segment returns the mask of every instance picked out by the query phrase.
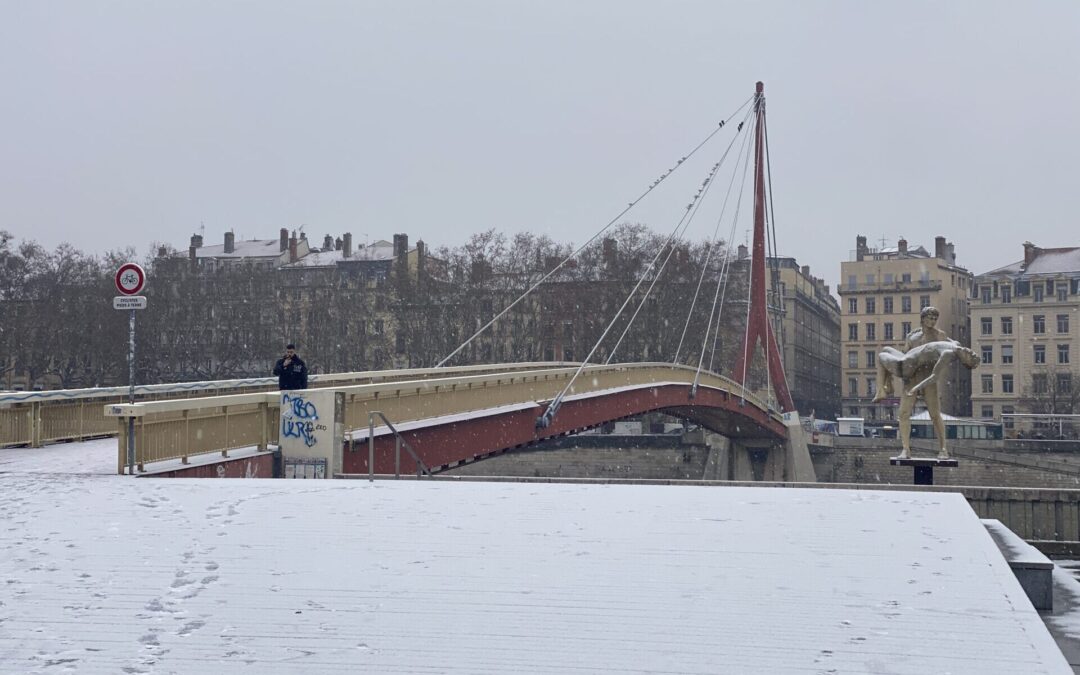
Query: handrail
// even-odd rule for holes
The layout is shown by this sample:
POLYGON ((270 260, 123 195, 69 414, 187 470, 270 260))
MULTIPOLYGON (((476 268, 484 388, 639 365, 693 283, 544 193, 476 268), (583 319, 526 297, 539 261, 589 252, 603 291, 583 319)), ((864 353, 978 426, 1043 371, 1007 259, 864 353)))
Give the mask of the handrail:
MULTIPOLYGON (((99 388, 0 393, 0 446, 23 445, 38 447, 47 442, 81 440, 86 438, 117 435, 116 424, 101 413, 103 404, 126 403, 127 387, 103 387, 99 388)), ((532 362, 517 364, 482 364, 435 369, 421 368, 312 375, 308 384, 313 388, 324 388, 470 374, 496 373, 525 368, 567 366, 565 362, 532 362)), ((277 391, 277 378, 249 378, 135 386, 136 402, 189 399, 277 391)))
POLYGON ((374 447, 375 443, 374 422, 376 415, 380 418, 395 437, 395 479, 400 478, 400 449, 403 444, 416 463, 418 477, 424 475, 431 476, 430 470, 420 458, 412 447, 398 431, 387 417, 380 411, 369 411, 369 482, 374 480, 374 447))

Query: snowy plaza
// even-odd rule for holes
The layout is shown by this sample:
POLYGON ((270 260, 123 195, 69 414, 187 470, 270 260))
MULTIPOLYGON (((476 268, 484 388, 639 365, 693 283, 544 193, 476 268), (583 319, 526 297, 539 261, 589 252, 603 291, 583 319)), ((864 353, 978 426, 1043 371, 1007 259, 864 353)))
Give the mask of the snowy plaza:
POLYGON ((735 673, 1068 673, 1071 669, 979 520, 958 493, 453 481, 154 479, 112 475, 115 440, 54 446, 0 450, 0 581, 0 671, 16 673, 583 672, 735 673))

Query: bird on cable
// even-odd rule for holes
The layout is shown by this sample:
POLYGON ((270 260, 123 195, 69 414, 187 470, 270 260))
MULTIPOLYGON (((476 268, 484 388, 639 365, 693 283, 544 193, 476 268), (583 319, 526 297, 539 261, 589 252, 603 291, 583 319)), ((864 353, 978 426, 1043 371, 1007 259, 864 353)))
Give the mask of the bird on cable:
POLYGON ((737 131, 741 131, 742 127, 743 129, 744 122, 740 122, 737 128, 737 131))

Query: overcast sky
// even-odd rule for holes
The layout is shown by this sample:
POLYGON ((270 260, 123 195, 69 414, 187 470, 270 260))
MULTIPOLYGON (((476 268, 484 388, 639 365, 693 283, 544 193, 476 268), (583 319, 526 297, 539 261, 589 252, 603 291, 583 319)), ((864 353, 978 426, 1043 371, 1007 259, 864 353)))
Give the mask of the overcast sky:
MULTIPOLYGON (((1033 2, 661 2, 601 1, 489 2, 163 2, 39 2, 0 0, 0 228, 51 247, 63 241, 94 251, 165 241, 182 248, 204 222, 207 243, 218 243, 229 228, 244 238, 273 238, 280 227, 305 226, 310 239, 351 231, 360 243, 405 232, 434 246, 457 244, 484 228, 545 233, 560 241, 582 243, 752 94, 755 80, 765 81, 779 253, 794 256, 833 285, 858 233, 893 244, 900 235, 931 250, 935 234, 955 242, 959 263, 978 273, 1020 259, 1025 238, 1043 246, 1080 245, 1080 4, 1072 0, 1033 2)), ((669 231, 735 131, 727 128, 625 219, 669 231)), ((717 214, 704 207, 686 234, 696 240, 712 235, 717 214)), ((723 194, 714 188, 707 201, 717 211, 723 194)), ((749 221, 744 218, 735 240, 744 240, 749 221)))

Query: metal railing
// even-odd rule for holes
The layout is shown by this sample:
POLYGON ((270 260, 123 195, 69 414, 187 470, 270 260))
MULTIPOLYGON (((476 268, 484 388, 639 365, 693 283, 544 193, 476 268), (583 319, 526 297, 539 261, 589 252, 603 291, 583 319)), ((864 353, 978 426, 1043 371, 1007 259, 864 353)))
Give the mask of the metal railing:
MULTIPOLYGON (((132 419, 135 436, 135 463, 141 472, 147 463, 178 459, 184 464, 194 455, 219 453, 227 457, 230 450, 249 447, 262 449, 279 442, 280 392, 267 392, 106 406, 105 414, 113 418, 118 432, 118 473, 125 473, 127 421, 132 419)), ((411 378, 333 388, 345 394, 344 430, 369 431, 372 413, 378 412, 385 419, 411 422, 492 409, 511 404, 550 401, 573 375, 577 368, 558 364, 500 364, 485 367, 488 372, 468 375, 466 369, 427 369, 411 378)), ((654 386, 668 384, 692 384, 696 369, 667 363, 589 365, 575 384, 570 397, 630 386, 654 386)), ((701 386, 722 390, 766 411, 766 403, 728 378, 710 373, 702 374, 701 386)))
POLYGON ((369 458, 368 464, 369 468, 369 481, 374 481, 375 429, 375 417, 380 418, 395 438, 395 465, 394 478, 400 478, 401 470, 401 448, 403 444, 415 462, 417 478, 423 475, 431 476, 430 470, 419 457, 412 446, 405 440, 387 417, 380 411, 370 411, 369 416, 369 434, 368 438, 369 458))
MULTIPOLYGON (((0 447, 24 445, 39 447, 46 443, 115 435, 118 431, 115 420, 102 413, 103 407, 126 402, 128 387, 103 387, 98 388, 0 393, 0 447)), ((238 394, 277 391, 277 379, 269 377, 135 386, 136 402, 205 398, 238 394)), ((460 374, 474 374, 506 370, 514 364, 485 365, 443 368, 438 372, 425 368, 312 375, 308 382, 311 388, 335 387, 460 374)), ((561 362, 542 364, 549 367, 566 365, 561 362)), ((537 367, 538 363, 527 363, 517 367, 537 367)))

